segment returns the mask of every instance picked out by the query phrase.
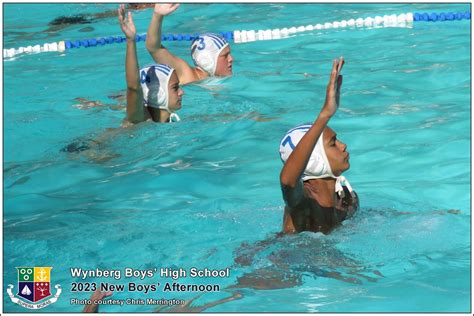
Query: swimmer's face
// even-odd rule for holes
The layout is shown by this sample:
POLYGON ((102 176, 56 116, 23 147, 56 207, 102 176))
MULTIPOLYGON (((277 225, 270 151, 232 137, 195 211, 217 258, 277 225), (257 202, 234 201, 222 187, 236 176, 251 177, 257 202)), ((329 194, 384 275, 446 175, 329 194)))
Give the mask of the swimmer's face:
POLYGON ((176 74, 176 72, 173 72, 170 78, 168 86, 168 108, 173 112, 180 109, 181 108, 182 96, 184 95, 184 91, 181 89, 178 78, 176 74))
POLYGON ((230 46, 228 46, 222 50, 219 55, 217 59, 217 63, 216 67, 215 76, 219 76, 223 77, 232 75, 232 68, 233 58, 231 54, 231 51, 230 46))
POLYGON ((337 139, 336 134, 330 127, 326 127, 324 131, 324 137, 323 141, 326 154, 332 171, 335 176, 339 176, 350 167, 349 158, 349 153, 346 151, 347 147, 346 145, 337 139))

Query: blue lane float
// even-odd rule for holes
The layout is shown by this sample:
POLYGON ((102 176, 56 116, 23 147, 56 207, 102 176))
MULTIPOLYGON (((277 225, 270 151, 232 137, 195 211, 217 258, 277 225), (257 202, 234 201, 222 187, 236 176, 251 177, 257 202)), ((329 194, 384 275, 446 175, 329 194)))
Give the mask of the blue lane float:
POLYGON ((470 20, 471 18, 471 13, 469 12, 443 12, 439 13, 414 13, 413 16, 413 20, 416 22, 437 22, 437 21, 441 22, 445 21, 462 20, 470 20))
MULTIPOLYGON (((95 38, 82 40, 78 41, 68 40, 64 41, 66 49, 78 48, 83 47, 94 47, 99 45, 103 46, 107 44, 111 44, 125 42, 126 38, 123 36, 119 36, 115 37, 111 36, 106 38, 95 38)), ((163 34, 162 37, 162 41, 191 41, 200 36, 200 34, 163 34)), ((220 34, 228 41, 233 41, 233 32, 221 32, 220 34)), ((146 34, 141 35, 136 35, 136 42, 146 41, 146 34)))
MULTIPOLYGON (((427 23, 452 21, 471 20, 471 12, 417 12, 413 13, 405 13, 398 15, 389 15, 352 19, 330 22, 319 24, 277 29, 255 30, 239 30, 219 32, 227 41, 237 43, 243 43, 261 40, 275 40, 290 37, 297 33, 309 31, 320 30, 344 28, 359 28, 363 27, 370 28, 397 27, 412 27, 414 23, 429 22, 427 23)), ((39 45, 7 49, 3 49, 3 58, 10 58, 23 53, 59 52, 63 52, 67 50, 79 48, 86 48, 109 45, 126 42, 125 36, 109 36, 105 37, 77 40, 67 40, 39 45)), ((195 33, 193 34, 162 34, 162 41, 191 41, 200 36, 195 33)), ((136 36, 136 42, 146 41, 146 34, 136 36)))

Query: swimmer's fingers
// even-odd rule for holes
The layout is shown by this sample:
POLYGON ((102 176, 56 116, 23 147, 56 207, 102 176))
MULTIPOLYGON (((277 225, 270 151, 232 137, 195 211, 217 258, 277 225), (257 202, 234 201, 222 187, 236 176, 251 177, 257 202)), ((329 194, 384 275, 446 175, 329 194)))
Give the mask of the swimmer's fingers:
POLYGON ((100 300, 107 297, 111 296, 113 293, 112 291, 102 292, 100 290, 96 290, 91 296, 91 299, 94 300, 100 300))
POLYGON ((339 75, 339 71, 342 67, 343 61, 342 59, 334 59, 329 82, 327 86, 326 93, 326 97, 325 102, 321 111, 323 113, 331 117, 335 114, 339 106, 339 89, 342 82, 342 76, 339 75))
POLYGON ((342 56, 341 58, 333 60, 333 64, 329 82, 328 87, 328 89, 338 89, 342 83, 342 77, 340 80, 341 75, 339 74, 344 64, 344 60, 342 56))
POLYGON ((119 6, 118 13, 118 19, 121 27, 124 32, 126 27, 127 26, 126 13, 125 5, 123 4, 119 6))
POLYGON ((170 13, 171 13, 178 9, 180 5, 179 3, 173 3, 172 5, 171 3, 170 13))
POLYGON ((130 12, 128 12, 128 22, 130 26, 134 29, 135 26, 134 25, 133 16, 132 18, 132 13, 130 12))
POLYGON ((126 13, 124 4, 119 7, 118 13, 118 17, 121 29, 128 39, 133 39, 136 35, 136 30, 131 12, 126 13))
POLYGON ((342 85, 343 77, 342 75, 339 75, 337 80, 336 95, 336 103, 339 108, 340 98, 340 89, 342 85))
POLYGON ((123 24, 124 20, 124 13, 125 11, 123 3, 122 5, 119 5, 119 7, 117 11, 118 19, 120 24, 123 24))
POLYGON ((336 78, 337 74, 338 63, 337 59, 334 59, 333 62, 330 78, 331 82, 336 78))
POLYGON ((111 291, 107 291, 109 292, 105 292, 104 297, 109 297, 113 295, 113 292, 111 291))
POLYGON ((342 85, 343 80, 343 76, 341 75, 338 76, 337 85, 337 92, 339 92, 342 85))
POLYGON ((343 76, 341 75, 340 74, 341 71, 345 62, 343 57, 340 57, 339 62, 338 60, 337 78, 337 84, 336 88, 338 96, 339 96, 340 89, 342 85, 343 80, 343 76))
POLYGON ((326 94, 327 97, 331 98, 334 94, 337 89, 336 85, 337 83, 337 76, 338 78, 337 67, 338 67, 337 60, 333 60, 333 64, 331 72, 329 81, 327 85, 326 94))
POLYGON ((154 12, 157 14, 165 16, 170 14, 176 10, 178 8, 180 4, 176 3, 171 3, 173 4, 155 4, 154 12))
POLYGON ((331 72, 329 85, 334 88, 337 81, 338 74, 339 62, 337 59, 334 59, 333 62, 333 64, 331 72))
POLYGON ((338 61, 337 73, 338 72, 339 74, 342 69, 345 62, 343 57, 341 56, 338 61))

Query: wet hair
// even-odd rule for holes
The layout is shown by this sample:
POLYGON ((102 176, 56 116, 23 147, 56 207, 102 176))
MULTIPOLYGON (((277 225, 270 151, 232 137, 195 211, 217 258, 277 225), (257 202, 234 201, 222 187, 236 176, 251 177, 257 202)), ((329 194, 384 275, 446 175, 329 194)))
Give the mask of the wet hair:
POLYGON ((153 7, 154 5, 154 3, 129 3, 127 7, 132 10, 140 10, 153 7))
POLYGON ((71 143, 67 145, 61 149, 61 152, 74 153, 78 153, 87 150, 91 149, 91 147, 98 144, 97 141, 95 141, 91 139, 77 138, 71 143))
POLYGON ((56 18, 47 25, 53 26, 62 25, 86 24, 88 24, 92 23, 92 21, 84 15, 80 14, 81 15, 67 16, 61 16, 56 18))

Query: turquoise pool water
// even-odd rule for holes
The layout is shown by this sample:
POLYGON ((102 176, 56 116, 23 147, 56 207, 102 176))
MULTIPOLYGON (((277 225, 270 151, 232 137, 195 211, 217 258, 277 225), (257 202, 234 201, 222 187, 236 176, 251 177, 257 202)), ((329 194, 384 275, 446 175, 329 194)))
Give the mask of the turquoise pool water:
MULTIPOLYGON (((70 276, 70 267, 113 269, 169 267, 188 269, 192 267, 221 269, 231 267, 231 277, 219 279, 179 279, 179 283, 220 284, 221 293, 206 293, 193 303, 196 307, 228 296, 236 290, 223 290, 254 271, 264 271, 253 284, 281 285, 282 276, 287 282, 278 289, 240 289, 243 298, 205 310, 212 312, 259 312, 263 311, 322 312, 417 311, 470 312, 470 20, 437 23, 419 23, 412 28, 346 29, 307 32, 288 39, 232 45, 235 75, 215 86, 186 85, 180 123, 164 125, 145 123, 129 129, 118 129, 124 116, 123 102, 109 97, 124 92, 124 44, 54 53, 21 56, 4 62, 4 284, 17 284, 16 266, 52 266, 52 285, 61 284, 63 291, 58 301, 40 312, 79 312, 83 306, 69 304, 72 298, 87 299, 90 293, 71 293, 71 283, 79 280, 70 276), (345 174, 361 198, 361 212, 329 235, 308 233, 274 239, 281 228, 283 206, 278 177, 282 166, 278 153, 279 140, 292 125, 314 120, 322 105, 332 58, 343 55, 346 59, 340 109, 330 124, 351 151, 351 169, 345 174), (65 153, 60 150, 77 139, 106 139, 91 155, 65 153), (75 98, 93 99, 111 106, 81 108, 75 98)), ((298 26, 351 18, 421 11, 470 11, 470 5, 419 4, 415 5, 328 4, 185 5, 165 21, 165 32, 185 33, 298 26)), ((121 34, 115 16, 46 33, 49 21, 63 14, 92 14, 116 8, 110 4, 5 4, 4 9, 4 48, 9 48, 68 39, 80 39, 121 34)), ((112 298, 194 298, 198 293, 180 292, 128 293, 115 292, 112 298)), ((102 306, 104 312, 152 312, 156 305, 102 306)), ((138 33, 145 34, 152 10, 134 12, 138 33)), ((141 282, 135 279, 86 279, 120 284, 166 282, 158 276, 141 282)), ((188 42, 166 43, 170 50, 190 61, 188 42)), ((12 303, 4 288, 4 312, 26 312, 23 308, 12 303)), ((152 62, 142 42, 137 47, 141 66, 152 62)))

